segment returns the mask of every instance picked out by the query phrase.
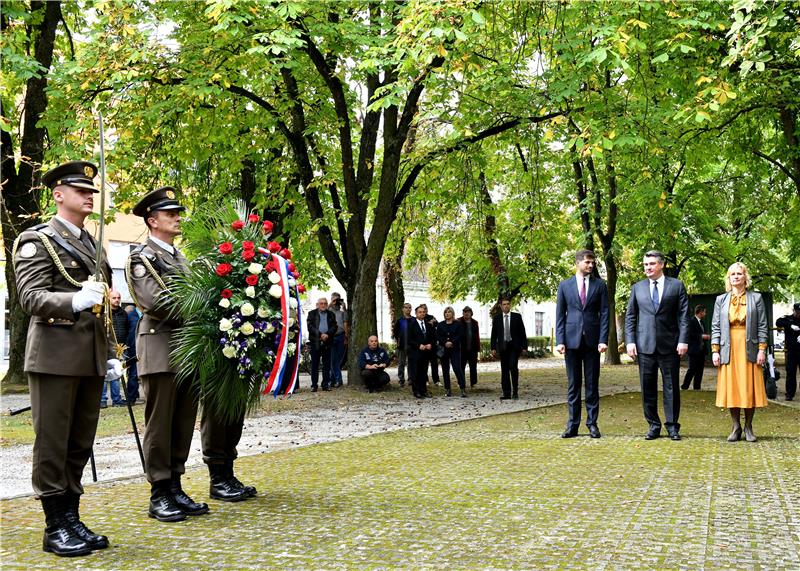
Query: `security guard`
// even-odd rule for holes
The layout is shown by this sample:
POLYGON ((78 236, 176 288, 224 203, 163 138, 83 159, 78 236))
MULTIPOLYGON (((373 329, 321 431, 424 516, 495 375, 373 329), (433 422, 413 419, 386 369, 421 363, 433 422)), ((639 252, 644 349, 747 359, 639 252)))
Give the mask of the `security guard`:
POLYGON ((134 207, 133 214, 143 217, 150 234, 145 244, 133 250, 127 261, 126 276, 131 294, 143 314, 137 329, 138 374, 146 392, 144 450, 147 480, 152 484, 148 515, 162 522, 182 521, 189 515, 201 515, 209 512, 207 504, 194 502, 182 489, 181 482, 193 435, 198 405, 189 383, 176 381, 177 368, 170 360, 170 343, 179 324, 170 314, 169 292, 165 280, 168 275, 185 271, 188 262, 172 243, 181 232, 181 214, 185 209, 175 198, 175 188, 163 187, 146 194, 134 207))
POLYGON ((79 556, 109 546, 107 537, 93 533, 79 518, 79 502, 83 490, 81 478, 92 449, 99 415, 99 395, 108 369, 120 375, 122 367, 109 342, 106 318, 102 310, 112 273, 107 263, 102 266, 103 281, 93 281, 98 247, 83 227, 86 217, 92 213, 94 194, 98 192, 93 183, 98 168, 90 162, 72 161, 46 172, 42 180, 51 190, 58 214, 48 223, 35 226, 23 232, 14 245, 13 259, 21 307, 31 316, 26 345, 24 369, 28 375, 35 440, 33 452, 32 484, 45 512, 46 526, 43 539, 43 550, 61 556, 79 556))

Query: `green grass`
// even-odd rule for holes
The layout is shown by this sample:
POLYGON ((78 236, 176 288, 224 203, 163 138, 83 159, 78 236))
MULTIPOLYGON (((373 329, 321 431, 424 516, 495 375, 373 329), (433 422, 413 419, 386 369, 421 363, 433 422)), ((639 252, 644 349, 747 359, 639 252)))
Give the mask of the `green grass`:
MULTIPOLYGON (((211 503, 211 514, 174 525, 155 522, 146 515, 148 484, 136 481, 89 485, 82 506, 83 519, 96 531, 109 535, 113 547, 73 562, 41 552, 42 515, 32 497, 2 501, 1 556, 4 568, 91 569, 628 569, 787 569, 800 567, 800 496, 798 468, 800 411, 779 405, 769 406, 755 416, 759 443, 724 443, 728 428, 724 413, 714 408, 710 393, 689 393, 684 396, 682 442, 644 441, 639 395, 624 394, 602 399, 600 422, 604 438, 559 439, 565 416, 564 405, 430 428, 396 432, 242 458, 237 463, 239 478, 258 487, 259 497, 240 504, 211 503)), ((198 500, 208 501, 206 470, 194 469, 184 477, 185 488, 198 500)))

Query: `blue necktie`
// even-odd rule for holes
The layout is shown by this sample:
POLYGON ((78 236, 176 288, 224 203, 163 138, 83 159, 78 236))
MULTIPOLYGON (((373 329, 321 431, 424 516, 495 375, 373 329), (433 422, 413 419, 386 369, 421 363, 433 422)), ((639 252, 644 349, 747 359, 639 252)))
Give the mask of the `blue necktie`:
POLYGON ((654 310, 657 311, 659 306, 659 301, 658 282, 653 280, 652 301, 654 310))

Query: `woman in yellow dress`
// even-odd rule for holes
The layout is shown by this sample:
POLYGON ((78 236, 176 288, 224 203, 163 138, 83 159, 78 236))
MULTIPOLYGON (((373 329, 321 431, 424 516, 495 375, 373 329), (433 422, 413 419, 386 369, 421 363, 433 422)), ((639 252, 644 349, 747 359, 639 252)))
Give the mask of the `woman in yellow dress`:
POLYGON ((733 428, 727 440, 732 443, 741 439, 740 409, 744 409, 745 421, 744 432, 747 442, 756 442, 752 424, 755 408, 768 406, 762 369, 764 363, 768 337, 766 310, 761 295, 747 290, 751 283, 749 272, 744 264, 738 262, 729 266, 726 277, 726 293, 717 297, 713 312, 711 339, 713 364, 718 368, 716 405, 730 410, 733 428))

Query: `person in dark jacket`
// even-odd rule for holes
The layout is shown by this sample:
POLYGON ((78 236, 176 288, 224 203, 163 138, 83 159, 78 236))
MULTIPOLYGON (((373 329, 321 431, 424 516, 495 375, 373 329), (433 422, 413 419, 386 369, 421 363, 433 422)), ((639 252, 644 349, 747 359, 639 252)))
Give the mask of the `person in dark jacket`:
POLYGON ((706 308, 702 305, 697 305, 694 310, 694 318, 689 320, 688 350, 687 354, 689 366, 681 386, 681 390, 687 390, 691 383, 694 390, 700 390, 705 362, 705 341, 710 339, 710 335, 705 332, 705 328, 703 324, 706 314, 706 308))
MULTIPOLYGON (((121 306, 121 295, 119 291, 111 290, 109 296, 111 310, 112 326, 114 331, 117 344, 125 344, 129 333, 129 328, 128 315, 121 306)), ((120 383, 119 379, 104 381, 100 402, 100 408, 107 408, 107 394, 110 392, 113 407, 123 406, 125 402, 120 393, 120 383)), ((126 350, 122 357, 123 362, 127 359, 130 351, 126 350)))
POLYGON ((473 319, 473 311, 469 306, 465 306, 462 311, 462 317, 458 319, 462 324, 463 328, 463 332, 461 340, 461 353, 462 375, 465 376, 467 364, 469 365, 470 377, 470 387, 476 385, 478 381, 477 372, 477 364, 480 351, 480 341, 479 326, 477 320, 473 319))
MULTIPOLYGON (((438 357, 436 351, 434 350, 430 357, 431 379, 434 385, 440 385, 439 371, 438 370, 439 366, 438 357)), ((419 306, 425 309, 425 322, 435 333, 438 322, 434 316, 430 314, 427 305, 424 303, 419 306)))
POLYGON ((449 306, 444 309, 444 321, 437 323, 437 341, 439 346, 440 360, 442 367, 446 396, 452 396, 450 380, 450 371, 451 365, 461 391, 461 397, 466 398, 465 381, 462 367, 460 362, 461 342, 463 326, 454 316, 454 309, 449 306))
POLYGON ((391 382, 386 369, 389 363, 389 356, 385 349, 379 346, 377 335, 373 335, 368 338, 368 346, 363 349, 359 354, 358 363, 362 378, 369 392, 372 393, 391 382))
POLYGON ((793 304, 793 313, 779 318, 776 322, 776 326, 784 330, 784 344, 786 360, 786 388, 785 395, 786 401, 792 401, 795 395, 797 386, 797 372, 800 365, 800 303, 793 304))
POLYGON ((431 396, 427 389, 427 371, 431 356, 436 350, 436 333, 434 328, 425 322, 426 311, 424 307, 419 306, 415 309, 416 317, 409 324, 409 368, 412 375, 412 392, 416 398, 427 398, 431 396))
POLYGON ((317 392, 318 386, 320 359, 322 362, 322 391, 331 391, 331 350, 333 339, 337 331, 337 324, 335 314, 328 310, 328 301, 324 297, 319 299, 314 310, 310 311, 307 318, 307 330, 310 347, 311 361, 311 392, 317 392))
POLYGON ((500 356, 501 366, 501 379, 502 395, 501 400, 518 399, 518 380, 519 376, 518 361, 521 354, 527 350, 527 336, 521 315, 516 312, 511 312, 511 302, 507 298, 500 301, 501 312, 493 317, 491 336, 491 348, 493 357, 500 356))
POLYGON ((410 303, 405 303, 402 308, 403 316, 394 322, 392 330, 392 336, 396 344, 396 351, 398 363, 398 378, 400 386, 404 386, 407 377, 410 383, 413 381, 408 360, 408 331, 409 323, 414 320, 411 315, 412 307, 410 303))

